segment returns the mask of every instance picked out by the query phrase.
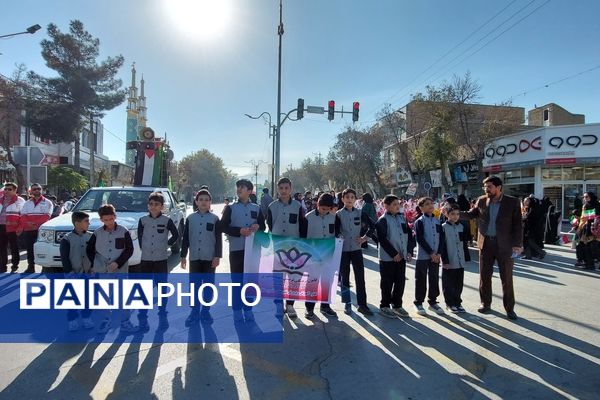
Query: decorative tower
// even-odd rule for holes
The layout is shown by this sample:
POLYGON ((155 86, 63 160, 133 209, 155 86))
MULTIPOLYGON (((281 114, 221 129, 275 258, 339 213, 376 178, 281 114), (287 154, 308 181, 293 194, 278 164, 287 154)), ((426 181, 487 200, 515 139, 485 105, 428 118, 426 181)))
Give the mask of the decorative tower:
MULTIPOLYGON (((126 142, 134 141, 138 139, 138 134, 139 114, 138 105, 137 88, 135 82, 136 78, 135 61, 132 65, 132 82, 129 91, 127 110, 127 119, 126 142)), ((126 150, 126 165, 134 166, 135 162, 136 150, 126 150)), ((144 115, 145 113, 145 98, 143 98, 144 104, 144 115)), ((143 95, 143 88, 142 90, 142 97, 143 95)), ((145 122, 145 115, 144 120, 145 122)))
POLYGON ((141 131, 146 127, 147 118, 147 114, 146 99, 144 92, 144 86, 145 82, 142 73, 142 78, 140 84, 141 84, 140 91, 140 95, 138 99, 138 136, 141 131))

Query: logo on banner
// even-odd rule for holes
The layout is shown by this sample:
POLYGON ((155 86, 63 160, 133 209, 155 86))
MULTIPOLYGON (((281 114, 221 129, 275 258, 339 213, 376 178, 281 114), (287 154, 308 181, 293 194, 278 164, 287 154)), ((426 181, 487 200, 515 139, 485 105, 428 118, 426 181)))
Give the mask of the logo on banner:
POLYGON ((291 274, 296 274, 301 275, 304 273, 299 270, 305 266, 308 261, 313 256, 309 253, 299 251, 294 247, 288 250, 280 249, 275 251, 278 257, 279 263, 284 268, 280 269, 274 269, 273 272, 285 272, 291 274))
POLYGON ((548 144, 553 147, 557 149, 561 149, 565 145, 575 148, 582 146, 588 146, 596 144, 598 141, 597 135, 585 134, 583 135, 575 135, 564 138, 557 136, 550 138, 548 144))
POLYGON ((497 156, 501 158, 505 156, 517 153, 524 153, 531 149, 538 151, 542 150, 542 145, 541 136, 538 136, 530 141, 525 139, 521 139, 518 143, 509 143, 505 145, 501 145, 496 147, 490 147, 485 150, 485 155, 489 158, 493 158, 497 156))

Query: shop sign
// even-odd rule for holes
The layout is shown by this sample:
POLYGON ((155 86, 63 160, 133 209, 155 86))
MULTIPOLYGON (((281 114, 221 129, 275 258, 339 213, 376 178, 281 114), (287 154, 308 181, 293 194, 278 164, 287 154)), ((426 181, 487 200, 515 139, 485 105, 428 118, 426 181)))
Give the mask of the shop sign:
POLYGON ((477 181, 478 177, 479 167, 476 161, 467 162, 456 164, 452 166, 452 177, 454 182, 461 183, 466 183, 470 181, 477 181))

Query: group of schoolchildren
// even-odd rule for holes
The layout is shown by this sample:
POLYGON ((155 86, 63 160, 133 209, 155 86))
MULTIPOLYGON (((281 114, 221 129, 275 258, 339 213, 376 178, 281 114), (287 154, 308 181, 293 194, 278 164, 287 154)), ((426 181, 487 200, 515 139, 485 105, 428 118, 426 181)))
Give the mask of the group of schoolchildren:
MULTIPOLYGON (((225 207, 221 219, 211 211, 212 198, 208 189, 201 189, 195 196, 197 211, 186 218, 180 255, 182 269, 188 269, 192 273, 202 273, 208 282, 214 282, 214 274, 222 256, 222 232, 228 236, 230 270, 234 281, 244 272, 244 258, 245 238, 259 230, 267 230, 275 235, 304 238, 343 238, 343 248, 340 265, 341 295, 345 314, 352 314, 350 287, 350 264, 353 268, 356 286, 357 311, 365 315, 374 315, 368 306, 364 275, 363 251, 370 236, 379 242, 379 253, 381 300, 379 313, 387 318, 408 317, 408 313, 402 306, 407 261, 411 260, 415 245, 417 249, 415 276, 415 308, 418 314, 426 314, 423 304, 429 283, 428 301, 429 309, 439 314, 444 312, 437 302, 439 294, 439 267, 442 262, 442 283, 447 309, 453 312, 464 312, 461 301, 465 261, 463 227, 459 222, 460 215, 458 206, 450 204, 446 206, 447 221, 443 225, 433 215, 433 199, 421 198, 418 203, 422 214, 414 223, 414 236, 401 210, 401 200, 392 194, 384 198, 385 213, 374 223, 369 217, 354 206, 358 196, 352 188, 342 191, 343 208, 338 210, 338 202, 332 194, 324 193, 318 198, 316 208, 305 214, 301 203, 292 198, 292 182, 287 178, 281 178, 277 183, 278 198, 269 204, 266 217, 250 197, 254 187, 250 180, 242 179, 236 182, 237 201, 225 207)), ((113 205, 103 205, 98 212, 103 226, 89 234, 89 215, 79 211, 72 214, 74 228, 61 242, 60 250, 64 271, 80 273, 129 272, 127 262, 133 252, 133 242, 128 230, 116 223, 116 213, 113 205)), ((149 214, 139 220, 138 237, 142 254, 140 267, 142 273, 167 273, 167 249, 179 239, 179 234, 171 219, 161 213, 164 200, 162 193, 151 193, 148 204, 149 214)), ((242 304, 238 291, 233 298, 233 316, 235 322, 254 321, 251 307, 242 304)), ((139 327, 130 323, 130 312, 122 312, 121 331, 127 333, 148 329, 147 312, 138 313, 139 327)), ((185 324, 191 326, 200 322, 211 323, 210 306, 193 306, 185 324)), ((287 300, 284 309, 283 301, 276 301, 277 314, 297 318, 293 300, 287 300)), ((68 314, 69 331, 79 329, 78 313, 74 311, 68 314)), ((81 326, 88 329, 94 328, 89 311, 83 311, 81 326)), ((329 317, 337 317, 336 312, 327 304, 321 303, 320 312, 329 317)), ((314 318, 315 303, 306 302, 305 318, 314 318)), ((110 322, 109 313, 100 324, 99 332, 107 332, 110 322)), ((166 313, 164 306, 159 311, 159 317, 166 313)))

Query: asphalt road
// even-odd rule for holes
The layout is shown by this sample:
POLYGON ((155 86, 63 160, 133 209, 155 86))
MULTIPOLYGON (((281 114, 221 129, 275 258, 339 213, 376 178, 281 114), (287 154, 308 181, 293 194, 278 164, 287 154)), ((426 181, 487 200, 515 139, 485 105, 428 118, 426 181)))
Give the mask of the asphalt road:
MULTIPOLYGON (((481 315, 475 310, 479 304, 477 262, 471 262, 465 272, 464 304, 468 314, 417 316, 411 307, 414 294, 414 266, 409 266, 403 300, 411 315, 408 319, 388 319, 381 316, 344 315, 340 304, 333 305, 340 318, 329 320, 317 312, 317 318, 310 322, 303 317, 303 303, 297 303, 299 318, 293 322, 285 318, 284 344, 49 344, 0 344, 0 399, 122 399, 434 399, 483 399, 487 398, 532 399, 597 399, 600 391, 600 324, 598 317, 600 271, 580 271, 573 267, 574 255, 552 246, 545 260, 518 261, 514 274, 519 321, 506 320, 502 309, 500 281, 496 273, 494 280, 493 314, 481 315)), ((368 301, 374 311, 379 303, 379 276, 375 248, 365 252, 368 301)), ((178 258, 173 255, 169 261, 173 272, 181 271, 178 258)), ((218 270, 229 271, 226 256, 218 270)))

